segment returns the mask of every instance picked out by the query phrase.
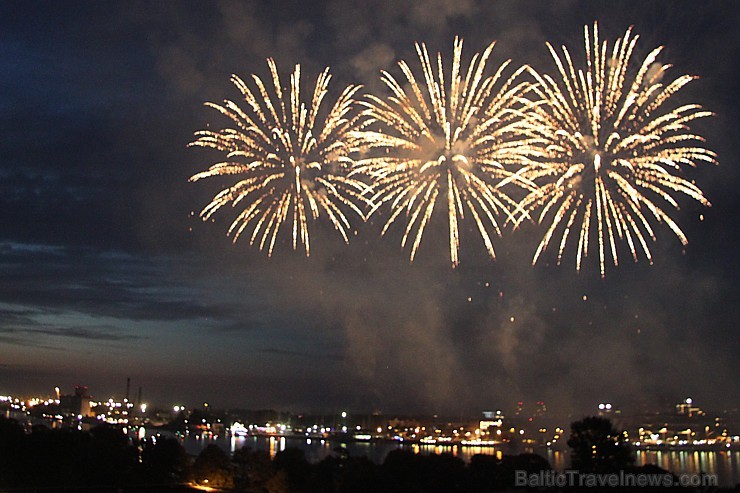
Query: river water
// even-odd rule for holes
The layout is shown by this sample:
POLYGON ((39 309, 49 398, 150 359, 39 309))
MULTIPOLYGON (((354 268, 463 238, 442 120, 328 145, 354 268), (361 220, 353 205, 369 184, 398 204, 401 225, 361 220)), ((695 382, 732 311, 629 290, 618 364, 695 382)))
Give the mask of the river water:
MULTIPOLYGON (((501 457, 502 453, 520 453, 532 450, 512 450, 489 447, 483 447, 447 445, 411 445, 387 441, 379 442, 351 442, 345 443, 296 437, 214 437, 189 435, 181 441, 188 454, 196 455, 206 446, 213 443, 230 453, 245 446, 255 450, 266 450, 273 456, 279 451, 291 447, 303 450, 309 462, 318 462, 326 457, 336 453, 339 447, 351 456, 364 456, 376 463, 381 463, 390 451, 404 448, 419 453, 450 453, 467 462, 476 454, 489 454, 501 457)), ((641 450, 636 452, 636 465, 654 464, 677 475, 685 473, 692 474, 704 473, 717 475, 719 487, 731 487, 740 483, 740 451, 647 451, 641 450)), ((562 471, 571 466, 568 452, 549 450, 534 450, 544 456, 555 470, 562 471)))

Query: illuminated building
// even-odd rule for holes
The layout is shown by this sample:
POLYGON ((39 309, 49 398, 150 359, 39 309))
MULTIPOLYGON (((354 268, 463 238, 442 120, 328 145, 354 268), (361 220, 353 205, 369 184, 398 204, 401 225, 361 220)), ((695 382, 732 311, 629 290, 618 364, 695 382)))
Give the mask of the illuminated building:
POLYGON ((598 416, 606 417, 610 417, 614 414, 620 414, 621 412, 614 404, 610 403, 605 403, 603 402, 598 404, 598 416))
POLYGON ((90 396, 88 395, 86 386, 76 386, 74 395, 61 395, 59 401, 61 415, 68 415, 86 417, 91 416, 90 396))
POLYGON ((688 397, 684 401, 680 403, 675 405, 676 414, 683 415, 691 417, 696 416, 704 416, 706 413, 697 406, 695 406, 692 398, 688 397))
POLYGON ((546 405, 544 401, 537 401, 535 406, 534 415, 534 416, 539 417, 546 415, 547 409, 546 405))
POLYGON ((496 430, 492 430, 489 428, 494 428, 499 429, 502 427, 504 416, 501 410, 496 410, 495 412, 491 411, 483 411, 483 419, 479 423, 479 428, 481 432, 485 432, 490 433, 496 430))
POLYGON ((516 407, 515 416, 520 416, 524 414, 524 402, 522 401, 518 401, 516 407))

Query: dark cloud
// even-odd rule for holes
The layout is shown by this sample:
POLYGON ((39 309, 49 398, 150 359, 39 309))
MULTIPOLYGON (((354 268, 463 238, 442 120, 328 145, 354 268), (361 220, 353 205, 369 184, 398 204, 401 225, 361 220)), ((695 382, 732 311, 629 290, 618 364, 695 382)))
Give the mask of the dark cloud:
POLYGON ((61 337, 65 337, 90 340, 95 341, 121 341, 141 339, 144 337, 125 334, 118 334, 110 332, 102 331, 96 328, 82 327, 62 327, 64 328, 27 329, 23 331, 29 334, 42 334, 61 337))
POLYGON ((20 335, 15 335, 18 331, 11 329, 0 330, 0 342, 13 346, 21 346, 30 348, 45 349, 57 351, 65 349, 58 346, 40 343, 39 342, 20 335))
POLYGON ((26 320, 39 313, 34 307, 43 307, 43 312, 55 314, 71 310, 94 316, 103 316, 132 321, 215 321, 215 329, 227 330, 236 328, 243 330, 251 325, 260 325, 275 317, 265 315, 271 311, 272 301, 264 297, 270 294, 240 278, 233 279, 244 291, 237 289, 220 294, 209 291, 209 286, 200 281, 211 274, 201 260, 191 257, 191 264, 178 273, 178 264, 184 259, 173 257, 152 257, 113 252, 100 252, 23 244, 5 244, 2 262, 4 269, 1 275, 0 298, 4 304, 12 304, 22 308, 3 310, 5 324, 26 320))

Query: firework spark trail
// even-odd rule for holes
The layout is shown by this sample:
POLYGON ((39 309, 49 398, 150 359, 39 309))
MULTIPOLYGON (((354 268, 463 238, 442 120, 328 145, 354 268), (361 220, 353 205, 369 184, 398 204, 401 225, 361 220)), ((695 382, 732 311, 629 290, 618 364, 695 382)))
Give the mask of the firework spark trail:
POLYGON ((677 224, 664 210, 666 204, 677 209, 679 205, 674 195, 683 194, 706 206, 711 205, 696 185, 678 174, 687 166, 694 167, 700 162, 716 164, 716 154, 704 147, 704 139, 690 130, 688 123, 712 115, 694 103, 667 109, 672 96, 695 77, 683 75, 666 84, 661 82, 670 66, 655 62, 663 47, 653 49, 635 72, 630 62, 638 37, 628 28, 624 37, 617 40, 610 52, 607 41, 600 43, 596 22, 592 32, 585 26, 586 69, 576 69, 567 48, 562 47, 562 58, 548 42, 549 50, 557 67, 560 80, 529 70, 538 83, 533 90, 535 95, 527 113, 534 126, 539 126, 548 157, 524 170, 523 175, 541 187, 529 193, 520 204, 523 210, 533 212, 540 210, 537 221, 549 224, 533 258, 534 265, 563 227, 556 260, 560 264, 569 235, 579 230, 575 267, 580 270, 583 259, 589 253, 589 237, 593 232, 597 239, 601 276, 605 275, 607 256, 618 266, 618 242, 626 242, 633 259, 637 262, 639 250, 652 264, 652 256, 647 239, 657 240, 651 222, 665 223, 685 246, 688 240, 677 224))
POLYGON ((493 49, 493 43, 481 54, 474 55, 465 74, 462 65, 462 40, 455 38, 450 76, 446 81, 441 53, 434 64, 424 44, 415 46, 423 72, 419 80, 405 60, 398 63, 404 77, 400 82, 386 71, 382 72, 382 80, 392 94, 384 99, 369 94, 364 102, 369 127, 358 134, 369 152, 367 157, 359 160, 359 171, 372 181, 374 206, 371 214, 388 204, 391 211, 383 229, 383 234, 396 222, 405 221, 405 230, 401 242, 402 248, 411 240, 410 259, 414 259, 426 228, 438 202, 447 210, 450 259, 453 267, 459 263, 460 223, 467 213, 471 216, 491 258, 496 258, 491 234, 501 234, 496 215, 511 215, 510 209, 519 206, 501 188, 508 183, 527 186, 512 169, 518 169, 529 163, 533 147, 530 140, 535 133, 517 109, 519 98, 527 91, 528 83, 520 82, 521 68, 506 79, 498 90, 493 91, 511 61, 504 62, 493 75, 485 75, 486 64, 493 49))
POLYGON ((345 211, 350 210, 364 219, 363 207, 369 205, 364 182, 348 176, 355 163, 350 155, 358 149, 351 132, 356 129, 357 119, 354 97, 360 86, 348 86, 322 120, 321 109, 331 77, 328 68, 318 76, 309 107, 300 99, 300 66, 296 65, 290 79, 289 91, 284 93, 275 62, 267 59, 272 78, 272 95, 259 76, 252 75, 254 90, 235 74, 231 79, 244 98, 245 107, 227 99, 222 105, 205 103, 231 120, 233 127, 216 131, 206 130, 196 132, 196 140, 189 145, 215 149, 226 154, 226 159, 191 177, 189 181, 218 176, 234 176, 238 181, 215 195, 200 215, 205 221, 226 204, 236 207, 245 204, 228 230, 234 242, 247 231, 249 242, 272 254, 281 227, 288 223, 292 228, 292 246, 295 251, 302 244, 306 255, 310 255, 309 222, 325 215, 347 243, 351 225, 345 211))

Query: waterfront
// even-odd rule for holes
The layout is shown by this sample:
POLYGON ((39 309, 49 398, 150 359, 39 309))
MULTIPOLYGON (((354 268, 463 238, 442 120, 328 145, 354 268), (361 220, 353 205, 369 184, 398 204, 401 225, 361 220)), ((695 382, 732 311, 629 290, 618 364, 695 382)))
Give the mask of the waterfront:
MULTIPOLYGON (((569 454, 565 451, 546 449, 514 449, 491 447, 444 445, 405 444, 391 441, 362 442, 358 441, 345 442, 295 437, 276 437, 258 436, 236 437, 210 437, 206 435, 190 434, 181 440, 185 450, 192 455, 196 455, 206 446, 213 443, 230 453, 245 446, 255 450, 268 451, 272 456, 288 447, 297 448, 303 451, 310 462, 318 462, 329 456, 340 453, 352 456, 364 456, 376 463, 381 463, 391 450, 404 449, 424 454, 441 453, 449 453, 467 462, 476 454, 496 455, 534 452, 544 456, 555 470, 562 471, 569 468, 570 463, 569 454)), ((636 455, 636 466, 652 464, 676 474, 716 474, 720 487, 731 487, 740 483, 740 451, 717 451, 637 450, 636 455)))

